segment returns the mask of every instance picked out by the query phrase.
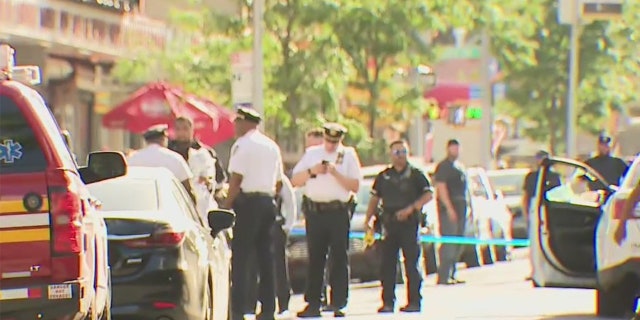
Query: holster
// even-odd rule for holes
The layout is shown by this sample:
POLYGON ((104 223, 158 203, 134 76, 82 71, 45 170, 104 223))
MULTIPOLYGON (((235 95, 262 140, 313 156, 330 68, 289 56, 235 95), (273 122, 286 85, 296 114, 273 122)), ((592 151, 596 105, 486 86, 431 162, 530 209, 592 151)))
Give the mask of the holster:
POLYGON ((350 218, 350 220, 353 216, 355 212, 356 208, 358 204, 357 199, 355 195, 352 195, 347 203, 348 210, 350 218))

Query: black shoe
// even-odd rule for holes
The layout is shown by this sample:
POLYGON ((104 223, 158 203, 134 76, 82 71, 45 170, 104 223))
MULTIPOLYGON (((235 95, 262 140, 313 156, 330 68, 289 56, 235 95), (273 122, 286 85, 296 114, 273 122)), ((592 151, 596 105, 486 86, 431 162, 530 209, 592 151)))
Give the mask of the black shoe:
POLYGON ((451 282, 454 284, 462 284, 466 283, 466 281, 454 278, 451 278, 450 281, 451 282))
POLYGON ((268 314, 264 314, 260 313, 261 314, 256 315, 256 320, 275 320, 275 318, 273 314, 269 315, 268 314))
POLYGON ((417 313, 421 312, 421 306, 416 304, 410 304, 400 308, 401 313, 402 312, 413 313, 417 313))
POLYGON ((394 311, 394 306, 390 305, 383 305, 383 306, 379 308, 377 312, 380 313, 393 313, 394 311))
POLYGON ((303 310, 299 312, 295 315, 299 318, 316 318, 321 317, 321 313, 319 308, 315 308, 308 306, 303 310))
POLYGON ((237 313, 233 313, 230 319, 233 320, 245 320, 245 318, 243 314, 237 313))
POLYGON ((346 315, 346 313, 341 309, 335 309, 333 312, 334 317, 339 318, 345 317, 346 315))
POLYGON ((444 280, 438 279, 437 281, 437 285, 453 285, 454 283, 449 280, 450 279, 444 280))

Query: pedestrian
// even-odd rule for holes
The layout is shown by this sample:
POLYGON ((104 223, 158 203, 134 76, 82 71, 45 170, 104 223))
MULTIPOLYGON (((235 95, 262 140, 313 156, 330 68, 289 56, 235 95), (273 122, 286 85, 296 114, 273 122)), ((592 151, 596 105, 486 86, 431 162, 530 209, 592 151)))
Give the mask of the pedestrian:
POLYGON ((233 208, 236 214, 236 221, 233 229, 232 252, 232 320, 244 319, 244 314, 247 308, 249 270, 248 266, 254 249, 257 255, 258 272, 260 277, 259 296, 261 303, 261 312, 256 319, 267 320, 274 319, 275 307, 274 264, 272 250, 272 232, 276 217, 275 195, 280 188, 284 176, 281 151, 278 145, 271 139, 262 133, 257 128, 262 119, 259 113, 250 108, 238 108, 235 123, 237 139, 231 149, 229 165, 230 178, 228 195, 222 208, 233 208))
POLYGON ((324 141, 322 145, 307 148, 304 155, 294 168, 292 182, 295 187, 304 187, 304 199, 302 209, 306 219, 305 224, 309 259, 306 294, 308 306, 297 314, 300 318, 318 317, 321 313, 321 294, 324 274, 328 253, 331 261, 329 282, 331 289, 330 295, 331 307, 335 317, 344 317, 347 303, 349 286, 349 272, 348 257, 350 217, 353 206, 353 193, 357 193, 362 178, 359 158, 354 148, 343 146, 342 141, 347 129, 336 123, 326 123, 324 127, 324 141))
POLYGON ((194 176, 192 182, 197 200, 197 210, 206 222, 207 220, 208 212, 217 208, 218 206, 213 196, 214 186, 216 179, 216 172, 215 168, 216 160, 205 148, 201 147, 195 138, 193 121, 186 117, 180 116, 174 121, 175 139, 169 142, 169 149, 180 154, 187 162, 194 176))
POLYGON ((149 128, 143 135, 146 143, 145 147, 133 153, 128 159, 128 165, 132 166, 153 167, 164 167, 171 171, 182 184, 190 196, 194 204, 197 203, 191 180, 193 178, 193 174, 186 161, 177 153, 168 149, 168 133, 167 135, 168 126, 160 124, 149 128))
POLYGON ((409 146, 405 140, 398 140, 391 143, 389 147, 391 159, 391 165, 377 175, 374 181, 365 219, 365 230, 369 232, 373 231, 373 219, 381 201, 382 211, 380 217, 384 232, 381 261, 382 299, 383 304, 378 313, 394 313, 398 254, 399 250, 402 249, 407 280, 407 305, 401 308, 401 312, 421 312, 421 291, 422 277, 418 268, 420 250, 418 234, 419 230, 422 208, 432 198, 433 190, 427 178, 421 170, 408 163, 409 146))
MULTIPOLYGON (((618 186, 628 169, 627 163, 623 160, 619 158, 611 156, 611 146, 612 138, 602 135, 598 138, 597 149, 597 155, 585 161, 585 163, 589 166, 594 169, 609 183, 618 186)), ((602 187, 600 182, 592 182, 589 187, 594 190, 602 187)))
MULTIPOLYGON (((282 187, 279 194, 276 198, 277 210, 276 222, 274 225, 272 236, 273 237, 272 248, 274 256, 274 264, 275 294, 277 299, 278 309, 278 314, 286 314, 289 309, 289 303, 291 296, 291 290, 286 253, 286 249, 289 233, 297 219, 297 213, 298 211, 294 189, 289 179, 285 177, 282 180, 282 187)), ((251 314, 255 312, 258 300, 257 288, 259 281, 256 264, 253 263, 252 277, 249 286, 253 286, 250 291, 250 301, 255 301, 254 305, 250 305, 247 313, 251 314)))
MULTIPOLYGON (((457 140, 453 139, 447 142, 447 157, 437 165, 434 175, 436 189, 437 203, 437 209, 439 221, 440 233, 443 236, 463 236, 465 231, 465 226, 467 218, 467 213, 470 203, 465 166, 458 160, 460 149, 460 145, 457 140)), ((444 243, 439 247, 439 258, 438 277, 437 284, 444 285, 462 283, 465 282, 455 278, 455 265, 459 259, 462 249, 459 245, 444 243)))

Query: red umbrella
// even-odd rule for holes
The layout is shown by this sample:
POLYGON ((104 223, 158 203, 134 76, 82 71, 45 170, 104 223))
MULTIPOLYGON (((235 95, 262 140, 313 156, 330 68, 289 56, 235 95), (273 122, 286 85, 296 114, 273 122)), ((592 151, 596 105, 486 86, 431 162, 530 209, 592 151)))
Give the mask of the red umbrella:
POLYGON ((159 124, 168 124, 171 128, 176 117, 184 116, 193 120, 196 134, 203 142, 212 145, 230 139, 234 133, 233 127, 220 126, 221 115, 214 112, 202 100, 190 95, 185 94, 179 89, 164 83, 152 83, 138 90, 130 97, 105 115, 102 120, 103 127, 114 129, 123 129, 135 133, 142 133, 150 127, 159 124))
POLYGON ((448 84, 438 84, 437 86, 425 93, 425 99, 434 99, 438 104, 441 109, 446 107, 451 104, 456 102, 467 101, 474 98, 473 96, 474 86, 466 84, 457 84, 452 83, 448 84))

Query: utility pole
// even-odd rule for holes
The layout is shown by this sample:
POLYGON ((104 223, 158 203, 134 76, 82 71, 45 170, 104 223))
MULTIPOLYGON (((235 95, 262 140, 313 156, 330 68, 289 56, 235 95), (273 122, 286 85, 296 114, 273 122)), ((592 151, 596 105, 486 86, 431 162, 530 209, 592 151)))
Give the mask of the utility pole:
POLYGON ((481 147, 480 164, 486 169, 493 169, 493 157, 491 152, 492 144, 492 132, 493 110, 492 93, 493 95, 492 84, 492 71, 490 67, 492 61, 490 43, 490 35, 486 29, 482 32, 481 45, 481 57, 482 79, 482 85, 481 89, 482 95, 482 116, 480 120, 481 122, 481 140, 480 138, 481 147))
POLYGON ((252 107, 263 116, 263 120, 260 125, 260 129, 264 130, 265 119, 264 118, 264 67, 263 45, 264 31, 264 22, 263 20, 265 8, 265 0, 253 0, 252 9, 253 7, 253 82, 252 107))
POLYGON ((576 110, 577 106, 577 90, 579 79, 579 56, 580 44, 579 40, 581 31, 580 10, 576 10, 572 14, 574 15, 570 25, 571 30, 570 31, 571 35, 570 46, 569 73, 569 78, 567 104, 566 151, 567 158, 575 159, 577 156, 577 135, 576 131, 577 121, 577 114, 576 110))

